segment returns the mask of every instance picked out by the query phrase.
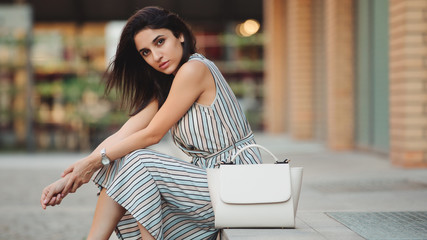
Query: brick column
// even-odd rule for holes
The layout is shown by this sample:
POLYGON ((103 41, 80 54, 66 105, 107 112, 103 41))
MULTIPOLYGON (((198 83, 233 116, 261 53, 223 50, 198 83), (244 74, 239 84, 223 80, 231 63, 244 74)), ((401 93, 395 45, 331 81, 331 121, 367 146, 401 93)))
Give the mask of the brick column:
POLYGON ((326 49, 326 80, 328 97, 327 100, 327 136, 328 146, 335 150, 344 150, 353 148, 354 138, 354 51, 353 8, 353 0, 325 0, 325 13, 326 19, 325 23, 326 49))
POLYGON ((264 87, 265 91, 264 98, 264 115, 265 131, 272 133, 278 133, 286 131, 285 115, 287 111, 286 96, 285 92, 286 84, 286 42, 285 7, 285 0, 264 0, 264 34, 266 39, 264 49, 265 54, 264 58, 265 77, 264 87))
POLYGON ((427 1, 421 0, 390 0, 389 10, 390 16, 389 20, 390 34, 390 147, 391 161, 395 164, 408 167, 427 166, 427 1))
POLYGON ((288 30, 288 62, 289 68, 288 72, 289 90, 290 100, 289 111, 290 123, 289 125, 291 136, 296 139, 311 139, 313 136, 313 107, 314 103, 313 80, 313 70, 312 23, 312 0, 288 0, 288 22, 287 26, 288 30))

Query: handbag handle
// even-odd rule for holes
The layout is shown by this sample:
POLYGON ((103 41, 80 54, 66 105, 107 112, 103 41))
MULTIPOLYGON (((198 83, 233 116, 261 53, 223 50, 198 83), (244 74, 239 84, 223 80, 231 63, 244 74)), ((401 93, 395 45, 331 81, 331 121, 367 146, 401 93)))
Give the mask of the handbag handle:
POLYGON ((275 161, 275 162, 279 162, 276 156, 270 151, 266 148, 258 144, 249 144, 238 150, 231 158, 229 162, 230 163, 234 163, 235 158, 245 150, 249 148, 251 148, 256 147, 261 149, 268 153, 272 156, 275 161))

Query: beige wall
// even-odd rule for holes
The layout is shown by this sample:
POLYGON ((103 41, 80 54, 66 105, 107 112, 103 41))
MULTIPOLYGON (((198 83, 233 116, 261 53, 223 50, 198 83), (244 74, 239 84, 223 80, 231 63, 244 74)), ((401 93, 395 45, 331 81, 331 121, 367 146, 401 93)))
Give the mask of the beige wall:
POLYGON ((326 23, 325 21, 326 47, 326 68, 327 100, 328 109, 327 110, 327 140, 328 146, 335 150, 344 150, 353 148, 354 138, 354 48, 353 9, 353 0, 325 0, 325 11, 326 23))
MULTIPOLYGON (((334 150, 343 150, 354 149, 355 127, 355 84, 357 80, 354 67, 355 63, 354 41, 355 37, 355 4, 354 0, 325 0, 320 2, 316 0, 264 0, 266 34, 267 38, 266 45, 265 119, 267 131, 273 133, 285 132, 295 139, 322 139, 327 146, 334 150), (319 121, 319 95, 321 100, 325 98, 324 114, 325 121, 319 121), (317 127, 326 129, 322 138, 316 137, 317 127), (313 21, 313 13, 318 17, 322 17, 322 26, 313 21), (316 53, 316 49, 322 49, 323 59, 316 53), (322 4, 322 13, 318 13, 315 8, 322 4), (322 28, 322 34, 315 28, 322 28), (320 90, 319 86, 327 86, 320 90)), ((389 67, 390 150, 390 159, 393 164, 410 167, 427 166, 427 0, 389 0, 389 30, 390 34, 389 67)))
POLYGON ((390 154, 392 162, 399 165, 411 167, 416 166, 427 166, 427 1, 421 0, 391 0, 389 10, 390 16, 389 20, 390 32, 390 126, 390 141, 391 149, 390 154))
POLYGON ((285 1, 281 0, 264 0, 264 8, 265 38, 266 38, 264 50, 265 54, 265 91, 264 120, 266 130, 271 133, 277 133, 286 131, 286 120, 287 106, 286 101, 287 97, 285 94, 286 90, 287 60, 287 39, 286 28, 284 27, 286 23, 285 1))
POLYGON ((320 79, 326 87, 323 96, 327 96, 326 121, 326 126, 317 126, 326 128, 326 144, 336 150, 344 150, 353 148, 354 130, 354 99, 353 92, 354 78, 353 67, 354 63, 353 44, 353 0, 324 0, 325 32, 325 39, 320 41, 324 46, 316 45, 319 40, 313 36, 313 23, 312 16, 314 4, 314 0, 265 0, 265 17, 267 41, 266 46, 266 79, 265 118, 267 131, 274 133, 281 132, 288 132, 294 139, 313 139, 315 135, 315 122, 317 121, 314 107, 316 102, 314 75, 315 64, 326 66, 325 77, 320 79), (314 46, 325 48, 324 64, 314 60, 314 46), (272 38, 279 41, 285 47, 274 48, 278 45, 273 43, 272 38), (286 24, 278 25, 274 20, 283 21, 283 17, 286 24), (284 13, 282 18, 277 15, 279 10, 284 13))
POLYGON ((313 138, 313 79, 313 57, 312 24, 312 16, 311 12, 312 4, 312 0, 288 0, 287 10, 288 14, 287 22, 288 38, 288 78, 289 90, 287 94, 289 97, 289 132, 293 138, 301 140, 313 138))

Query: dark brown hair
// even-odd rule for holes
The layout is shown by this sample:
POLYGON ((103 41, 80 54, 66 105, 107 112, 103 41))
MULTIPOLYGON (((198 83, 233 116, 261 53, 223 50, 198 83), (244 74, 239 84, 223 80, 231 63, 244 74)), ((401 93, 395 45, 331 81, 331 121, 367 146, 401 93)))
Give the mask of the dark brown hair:
POLYGON ((106 72, 106 95, 114 88, 120 93, 121 102, 121 106, 128 108, 131 116, 136 114, 147 106, 153 99, 157 99, 160 107, 166 99, 172 83, 174 75, 167 75, 157 71, 147 64, 137 51, 134 40, 134 36, 139 32, 145 28, 156 29, 165 28, 171 30, 175 37, 184 36, 183 49, 183 56, 180 63, 180 66, 188 60, 191 54, 195 53, 195 46, 196 42, 195 38, 187 24, 176 14, 159 7, 145 7, 137 12, 129 18, 122 32, 114 60, 109 67, 110 72, 106 72))

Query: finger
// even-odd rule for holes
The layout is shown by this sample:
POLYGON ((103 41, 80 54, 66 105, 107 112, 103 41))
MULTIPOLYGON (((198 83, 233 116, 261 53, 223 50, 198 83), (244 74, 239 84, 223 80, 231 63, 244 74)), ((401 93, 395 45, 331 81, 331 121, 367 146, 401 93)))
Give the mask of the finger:
POLYGON ((72 193, 75 193, 80 186, 81 184, 77 182, 74 182, 73 186, 71 190, 72 193))
POLYGON ((59 205, 62 201, 62 198, 60 192, 56 197, 55 205, 59 205))
POLYGON ((61 173, 61 177, 65 177, 67 174, 71 173, 74 169, 74 165, 71 166, 64 170, 62 174, 61 173))
POLYGON ((45 190, 46 192, 45 188, 42 192, 40 200, 41 205, 43 209, 46 209, 46 205, 45 205, 44 201, 46 197, 46 195, 45 190))
POLYGON ((49 190, 47 190, 47 193, 45 197, 43 202, 44 202, 45 205, 50 202, 53 196, 54 192, 49 190))
POLYGON ((74 181, 72 177, 67 181, 67 182, 64 188, 61 193, 61 194, 65 196, 69 193, 71 188, 72 188, 72 186, 74 183, 74 181))
POLYGON ((46 204, 45 206, 44 199, 46 198, 42 197, 40 200, 41 206, 43 209, 46 209, 46 204))
POLYGON ((52 197, 52 198, 47 205, 48 206, 55 206, 56 196, 52 197))

